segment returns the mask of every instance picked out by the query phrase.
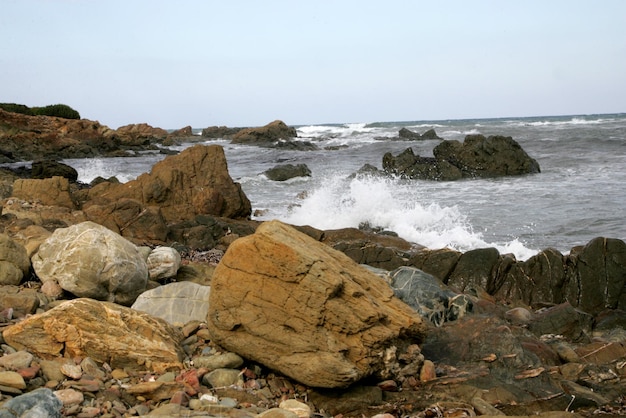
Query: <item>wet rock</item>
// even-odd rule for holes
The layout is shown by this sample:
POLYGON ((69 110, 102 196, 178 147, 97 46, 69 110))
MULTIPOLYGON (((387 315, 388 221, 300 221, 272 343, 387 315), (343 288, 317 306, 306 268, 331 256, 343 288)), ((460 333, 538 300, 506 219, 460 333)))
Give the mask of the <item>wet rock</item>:
POLYGON ((71 166, 52 160, 41 160, 32 162, 32 173, 31 175, 33 179, 40 179, 51 178, 56 176, 65 178, 72 182, 76 182, 78 178, 78 172, 71 166))
POLYGON ((311 172, 306 164, 299 164, 295 165, 291 164, 282 164, 274 167, 265 171, 264 173, 268 179, 275 181, 285 181, 297 177, 311 177, 311 172))
POLYGON ((385 154, 383 158, 383 169, 390 174, 411 178, 448 181, 464 178, 507 176, 534 173, 540 172, 539 165, 534 159, 530 158, 517 142, 510 137, 499 136, 467 135, 463 143, 455 140, 444 140, 433 149, 434 158, 416 156, 410 148, 395 157, 390 153, 385 154))
POLYGON ((43 281, 55 281, 65 290, 79 297, 87 297, 99 300, 111 301, 124 305, 131 305, 140 293, 145 290, 148 277, 147 265, 136 246, 124 238, 106 228, 92 222, 85 222, 66 228, 57 229, 40 247, 38 251, 32 259, 33 267, 37 275, 43 281))
POLYGON ((18 285, 28 273, 30 268, 30 261, 24 247, 17 243, 6 234, 0 234, 0 285, 18 285))
POLYGON ((11 399, 0 405, 0 417, 5 418, 35 417, 38 418, 60 418, 62 415, 62 403, 54 394, 50 389, 40 388, 32 391, 26 394, 21 395, 11 399))
POLYGON ((162 318, 171 324, 184 324, 194 320, 205 321, 208 310, 208 303, 210 287, 201 285, 191 282, 175 282, 160 286, 142 293, 133 304, 132 308, 136 310, 148 313, 156 317, 162 318))
POLYGON ((303 383, 320 387, 335 387, 346 386, 372 374, 384 375, 395 365, 396 355, 401 355, 403 339, 419 339, 424 329, 421 319, 405 304, 393 296, 393 292, 381 278, 354 263, 348 257, 277 221, 263 223, 253 235, 239 239, 232 244, 217 267, 213 276, 207 324, 214 341, 224 348, 277 370, 303 383))
POLYGON ((181 367, 182 353, 179 345, 183 338, 181 333, 159 318, 111 303, 82 298, 65 302, 54 308, 41 314, 31 316, 3 330, 3 336, 8 344, 19 349, 24 349, 44 359, 51 359, 63 355, 70 357, 89 357, 100 363, 106 362, 113 367, 127 367, 131 369, 141 367, 151 367, 156 370, 181 367))
POLYGON ((171 247, 166 247, 160 246, 151 251, 147 259, 148 270, 150 279, 157 281, 173 277, 176 275, 181 264, 181 257, 178 251, 171 247))

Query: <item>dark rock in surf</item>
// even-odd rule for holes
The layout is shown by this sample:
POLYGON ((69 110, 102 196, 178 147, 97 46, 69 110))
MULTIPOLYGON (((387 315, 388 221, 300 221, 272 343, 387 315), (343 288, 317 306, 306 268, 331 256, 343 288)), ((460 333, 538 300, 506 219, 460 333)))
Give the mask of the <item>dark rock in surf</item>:
POLYGON ((201 136, 205 138, 216 139, 229 139, 244 128, 237 128, 222 126, 212 126, 206 128, 202 130, 201 136))
POLYGON ((73 167, 53 160, 40 160, 32 163, 32 179, 38 179, 51 178, 55 176, 58 176, 66 178, 71 181, 75 182, 78 178, 78 173, 73 167))
POLYGON ((279 140, 288 140, 297 137, 297 133, 295 128, 288 127, 285 123, 279 120, 277 120, 262 127, 243 129, 232 136, 232 143, 247 144, 255 144, 255 145, 275 142, 279 140))
POLYGON ((406 128, 401 128, 398 133, 400 138, 410 140, 424 140, 437 139, 441 140, 441 138, 437 135, 435 130, 431 128, 420 135, 419 133, 410 130, 406 128))
POLYGON ((268 179, 275 181, 284 181, 288 180, 292 178, 301 177, 311 177, 311 172, 306 164, 299 164, 295 165, 291 164, 281 164, 269 169, 264 172, 268 179))
POLYGON ((417 140, 421 139, 421 135, 408 129, 403 127, 399 131, 399 137, 404 139, 413 140, 417 140))
POLYGON ((445 140, 435 147, 433 151, 434 158, 417 156, 410 148, 395 157, 390 153, 385 154, 383 158, 383 169, 388 173, 406 178, 449 181, 465 178, 480 178, 540 173, 539 164, 526 153, 517 142, 510 137, 498 136, 468 135, 463 143, 453 140, 445 140))

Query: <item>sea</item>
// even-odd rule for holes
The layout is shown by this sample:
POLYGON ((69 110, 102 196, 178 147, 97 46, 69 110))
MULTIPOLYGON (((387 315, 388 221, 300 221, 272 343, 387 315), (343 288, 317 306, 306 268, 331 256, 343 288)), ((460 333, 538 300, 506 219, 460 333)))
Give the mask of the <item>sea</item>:
MULTIPOLYGON (((566 254, 575 246, 584 245, 597 236, 626 240, 626 114, 608 114, 512 118, 388 122, 339 123, 296 126, 299 139, 315 144, 319 150, 301 151, 233 144, 224 139, 203 141, 202 136, 191 142, 170 147, 178 152, 197 143, 218 144, 224 148, 231 177, 241 185, 252 204, 254 220, 276 219, 295 225, 307 225, 326 230, 367 225, 396 233, 405 240, 434 249, 447 247, 462 251, 495 246, 502 254, 510 253, 520 260, 526 260, 543 249, 554 248, 566 254), (439 140, 398 140, 398 133, 404 127, 419 134, 433 128, 441 139, 463 141, 467 134, 499 135, 510 136, 540 165, 541 173, 522 176, 448 181, 415 180, 354 174, 367 163, 381 169, 383 155, 388 152, 395 155, 409 148, 421 156, 430 157, 439 140), (306 164, 312 173, 310 177, 299 177, 284 182, 270 181, 263 172, 279 164, 306 164)), ((166 155, 146 152, 134 157, 75 159, 63 160, 78 171, 80 181, 90 183, 94 178, 115 176, 124 183, 147 171, 166 155)), ((200 136, 200 128, 193 131, 200 136)))

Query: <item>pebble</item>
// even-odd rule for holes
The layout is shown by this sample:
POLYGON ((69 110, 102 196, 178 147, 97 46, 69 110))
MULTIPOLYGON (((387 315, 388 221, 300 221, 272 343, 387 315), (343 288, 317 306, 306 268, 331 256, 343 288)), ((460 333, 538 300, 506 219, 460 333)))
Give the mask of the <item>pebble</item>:
POLYGON ((420 371, 420 381, 423 382, 427 382, 436 379, 436 370, 435 366, 433 362, 429 360, 425 360, 420 371))
POLYGON ((66 376, 71 378, 72 379, 76 380, 80 379, 81 376, 82 378, 82 369, 80 365, 65 363, 67 364, 62 364, 60 368, 61 373, 66 376))
POLYGON ((204 384, 210 387, 215 388, 227 387, 232 385, 241 386, 243 385, 243 379, 239 370, 233 369, 218 369, 204 375, 202 380, 204 384))
POLYGON ((0 367, 4 367, 5 369, 14 370, 21 369, 29 367, 33 359, 33 355, 25 351, 18 351, 13 353, 0 357, 0 367))
POLYGON ((81 404, 84 400, 84 396, 82 392, 74 389, 63 389, 54 391, 54 395, 61 401, 64 407, 81 404))
POLYGON ((240 367, 244 364, 244 360, 238 355, 234 353, 229 352, 229 353, 207 356, 201 356, 194 359, 194 363, 195 367, 204 367, 210 370, 223 369, 221 368, 231 369, 235 369, 240 367))
POLYGON ((0 371, 0 386, 5 386, 11 388, 19 389, 21 390, 26 388, 26 384, 23 377, 18 373, 14 371, 0 371))
POLYGON ((279 405, 279 408, 287 410, 292 412, 300 418, 310 418, 311 414, 311 408, 306 404, 294 399, 283 400, 279 405))

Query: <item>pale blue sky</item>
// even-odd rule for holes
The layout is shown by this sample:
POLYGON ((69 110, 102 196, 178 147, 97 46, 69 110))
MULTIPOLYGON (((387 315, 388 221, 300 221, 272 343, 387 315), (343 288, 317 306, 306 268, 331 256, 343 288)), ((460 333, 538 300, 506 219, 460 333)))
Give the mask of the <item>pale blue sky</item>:
POLYGON ((318 0, 314 1, 106 0, 0 0, 0 101, 37 106, 64 102, 79 111, 82 117, 95 120, 114 128, 130 123, 144 122, 164 128, 178 128, 188 125, 199 128, 215 125, 258 126, 279 118, 291 125, 333 122, 360 122, 557 115, 626 112, 626 0, 554 1, 418 1, 318 0))

